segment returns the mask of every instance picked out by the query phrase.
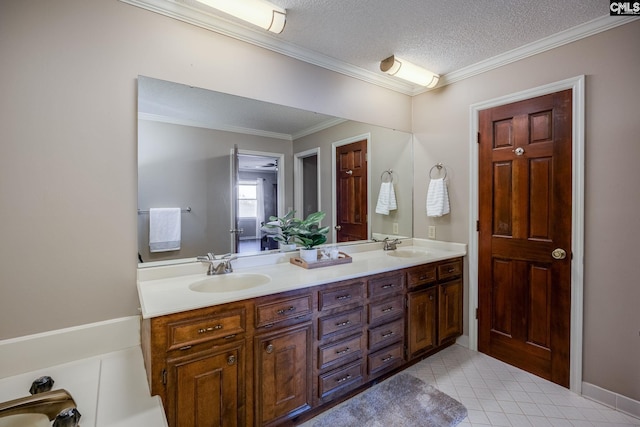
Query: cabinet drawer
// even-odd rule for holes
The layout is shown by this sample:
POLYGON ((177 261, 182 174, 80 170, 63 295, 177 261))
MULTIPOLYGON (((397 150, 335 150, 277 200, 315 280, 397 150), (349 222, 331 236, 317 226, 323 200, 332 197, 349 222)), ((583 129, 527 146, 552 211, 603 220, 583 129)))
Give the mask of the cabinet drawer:
POLYGON ((356 309, 325 317, 318 319, 318 334, 320 340, 330 335, 353 329, 362 327, 364 322, 363 307, 359 307, 356 309))
POLYGON ((363 302, 364 298, 364 282, 360 282, 333 289, 323 290, 319 291, 318 300, 319 310, 321 311, 339 307, 346 305, 363 302))
POLYGON ((283 299, 279 299, 273 302, 258 304, 256 306, 256 327, 261 327, 296 318, 301 318, 312 313, 312 300, 311 295, 303 295, 301 296, 283 299))
POLYGON ((462 274, 462 260, 456 260, 454 261, 445 263, 438 266, 438 279, 442 280, 459 276, 462 274))
POLYGON ((404 273, 398 273, 396 274, 383 276, 370 279, 368 283, 369 297, 372 298, 401 292, 404 288, 404 273))
POLYGON ((403 346, 402 341, 393 345, 376 352, 368 356, 369 373, 372 375, 381 373, 399 366, 403 363, 403 346))
POLYGON ((217 339, 232 339, 237 335, 245 332, 246 324, 245 309, 239 309, 237 310, 229 311, 222 314, 174 322, 167 324, 168 332, 168 350, 174 350, 217 339))
POLYGON ((368 321, 370 325, 372 324, 379 323, 385 320, 395 318, 403 315, 404 311, 404 297, 400 294, 399 296, 393 297, 380 302, 374 303, 369 305, 369 315, 368 321))
POLYGON ((433 264, 428 264, 409 269, 407 273, 407 278, 408 288, 410 289, 423 284, 431 283, 436 281, 436 266, 433 264))
POLYGON ((354 386, 362 383, 364 376, 364 364, 363 360, 359 360, 351 364, 346 366, 319 376, 318 387, 318 397, 323 398, 348 386, 354 386))
POLYGON ((323 369, 329 366, 341 363, 342 361, 351 359, 355 357, 360 357, 363 353, 365 346, 362 333, 358 335, 353 336, 341 341, 318 347, 318 368, 323 369))
POLYGON ((403 338, 404 334, 404 322, 402 318, 369 330, 368 333, 368 337, 369 349, 371 350, 384 347, 403 338))

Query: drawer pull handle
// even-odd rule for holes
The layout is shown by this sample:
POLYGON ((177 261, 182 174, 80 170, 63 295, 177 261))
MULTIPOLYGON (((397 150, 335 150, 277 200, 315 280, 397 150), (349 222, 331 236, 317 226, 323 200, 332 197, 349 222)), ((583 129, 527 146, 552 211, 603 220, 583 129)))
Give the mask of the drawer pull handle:
POLYGON ((198 329, 198 333, 200 334, 210 332, 224 328, 222 324, 219 324, 212 327, 202 328, 198 329))
POLYGON ((340 378, 336 380, 337 383, 341 383, 350 379, 351 379, 351 375, 347 375, 347 376, 340 378))
POLYGON ((237 336, 235 335, 237 334, 230 334, 232 335, 228 335, 223 338, 225 339, 231 339, 237 336))
POLYGON ((349 294, 345 294, 347 295, 341 295, 336 297, 337 300, 346 300, 351 298, 351 295, 349 294))
POLYGON ((385 333, 380 337, 384 338, 387 338, 394 335, 394 332, 392 331, 390 331, 385 333))
POLYGON ((392 306, 390 306, 384 309, 382 309, 382 313, 387 313, 393 311, 394 307, 392 306))
POLYGON ((191 345, 187 345, 187 346, 180 347, 179 350, 182 351, 187 350, 193 347, 191 345))
POLYGON ((273 344, 269 344, 268 346, 267 344, 266 351, 269 355, 270 354, 273 352, 274 348, 273 344))
POLYGON ((344 354, 350 351, 350 349, 351 348, 347 347, 342 350, 335 351, 337 352, 335 353, 339 355, 344 354))
POLYGON ((425 275, 421 275, 423 276, 419 276, 419 280, 426 280, 427 278, 427 276, 425 275))
POLYGON ((450 268, 446 271, 449 273, 453 273, 455 270, 455 268, 450 268))
POLYGON ((236 357, 234 355, 230 355, 229 357, 228 355, 227 361, 228 365, 231 365, 235 364, 236 360, 236 357))
POLYGON ((350 324, 350 320, 347 320, 342 322, 336 323, 336 326, 339 327, 345 326, 350 324))
POLYGON ((385 285, 384 285, 380 288, 384 289, 388 289, 391 288, 395 286, 394 284, 387 284, 385 285))
POLYGON ((296 310, 296 307, 292 306, 289 307, 285 309, 281 309, 276 312, 279 315, 283 315, 296 310))
POLYGON ((388 356, 380 360, 384 363, 385 363, 393 359, 393 356, 392 355, 388 355, 388 356))

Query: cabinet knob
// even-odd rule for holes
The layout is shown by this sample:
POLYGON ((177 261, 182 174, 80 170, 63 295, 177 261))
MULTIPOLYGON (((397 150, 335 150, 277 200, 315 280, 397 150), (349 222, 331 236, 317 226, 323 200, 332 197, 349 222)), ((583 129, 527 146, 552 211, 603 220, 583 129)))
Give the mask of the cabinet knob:
POLYGON ((429 298, 430 301, 433 301, 433 295, 430 295, 429 298))
POLYGON ((236 360, 236 359, 235 355, 229 355, 227 359, 228 366, 229 365, 231 365, 235 364, 236 360))
POLYGON ((274 348, 273 344, 268 344, 266 347, 266 351, 269 355, 270 354, 273 352, 274 348))

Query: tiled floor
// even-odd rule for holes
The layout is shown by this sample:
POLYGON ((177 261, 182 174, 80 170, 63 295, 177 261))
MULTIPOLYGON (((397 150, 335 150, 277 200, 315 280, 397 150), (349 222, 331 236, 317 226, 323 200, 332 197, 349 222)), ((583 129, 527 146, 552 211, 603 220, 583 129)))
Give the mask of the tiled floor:
POLYGON ((640 426, 640 420, 580 396, 564 388, 483 354, 472 351, 458 345, 454 345, 416 364, 404 371, 414 375, 463 403, 468 411, 468 418, 461 423, 459 427, 482 426, 509 426, 518 427, 537 426, 598 427, 625 426, 640 426))

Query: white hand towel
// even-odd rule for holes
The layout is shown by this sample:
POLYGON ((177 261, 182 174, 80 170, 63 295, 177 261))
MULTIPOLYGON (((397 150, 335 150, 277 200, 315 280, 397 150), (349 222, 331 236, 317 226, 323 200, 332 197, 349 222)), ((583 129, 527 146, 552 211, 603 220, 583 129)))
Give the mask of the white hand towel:
POLYGON ((429 184, 426 202, 426 206, 427 216, 434 217, 439 217, 449 213, 450 211, 449 201, 447 187, 444 178, 440 178, 438 179, 432 179, 429 184))
POLYGON ((149 242, 150 252, 163 252, 180 250, 181 238, 181 208, 151 208, 149 215, 149 242))
POLYGON ((383 182, 381 185, 378 199, 375 211, 376 213, 384 215, 389 215, 389 211, 397 209, 397 205, 395 193, 393 183, 389 182, 383 182))

